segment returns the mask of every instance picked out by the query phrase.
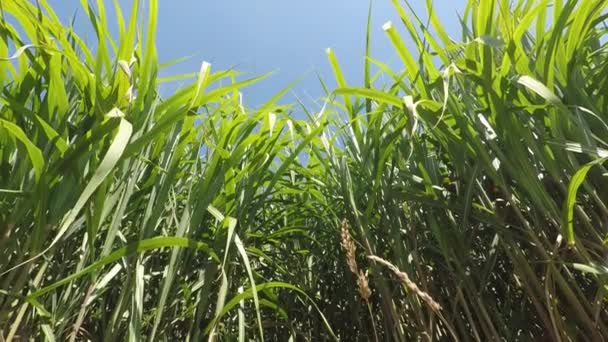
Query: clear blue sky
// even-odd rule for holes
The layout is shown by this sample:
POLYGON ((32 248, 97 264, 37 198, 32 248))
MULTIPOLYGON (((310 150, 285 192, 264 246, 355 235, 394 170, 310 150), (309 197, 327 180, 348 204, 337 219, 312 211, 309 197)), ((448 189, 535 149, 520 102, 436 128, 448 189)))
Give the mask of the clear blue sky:
MULTIPOLYGON (((292 90, 315 110, 312 100, 321 97, 323 93, 315 72, 320 73, 329 86, 334 86, 333 76, 325 54, 325 48, 331 47, 337 56, 349 83, 359 86, 362 82, 368 0, 301 0, 297 1, 275 0, 159 0, 157 47, 160 61, 164 62, 184 56, 194 57, 166 71, 172 74, 198 71, 203 60, 211 62, 214 70, 235 67, 251 76, 274 71, 274 75, 260 83, 243 90, 246 104, 252 106, 261 104, 284 86, 309 71, 303 81, 292 90)), ((399 29, 402 25, 389 0, 373 0, 372 31, 372 57, 397 67, 401 67, 391 46, 381 27, 384 22, 392 20, 399 29)), ((437 13, 453 38, 460 39, 458 12, 462 13, 465 0, 435 0, 437 13)), ((77 23, 86 23, 79 0, 48 0, 60 17, 67 22, 79 8, 77 23)), ((112 24, 115 20, 112 1, 106 1, 111 31, 117 32, 112 24)), ((410 0, 417 12, 424 17, 425 8, 423 0, 410 0)), ((127 16, 129 0, 119 0, 127 16)), ((293 95, 288 94, 282 102, 295 102, 293 95)), ((94 39, 89 32, 89 41, 94 39)))

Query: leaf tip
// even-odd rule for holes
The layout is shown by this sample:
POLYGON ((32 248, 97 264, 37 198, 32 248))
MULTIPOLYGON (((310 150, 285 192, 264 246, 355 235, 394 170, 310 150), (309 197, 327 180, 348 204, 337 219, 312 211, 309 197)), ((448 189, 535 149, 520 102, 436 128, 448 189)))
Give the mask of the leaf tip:
POLYGON ((392 21, 387 21, 384 25, 383 23, 382 29, 385 31, 391 30, 393 27, 392 21))

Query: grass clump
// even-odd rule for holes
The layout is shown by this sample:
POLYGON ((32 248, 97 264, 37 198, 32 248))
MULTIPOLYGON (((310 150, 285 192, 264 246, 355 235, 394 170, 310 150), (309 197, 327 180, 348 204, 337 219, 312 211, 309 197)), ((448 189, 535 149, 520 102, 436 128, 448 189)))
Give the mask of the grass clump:
POLYGON ((0 330, 4 340, 154 340, 158 339, 357 340, 530 340, 600 340, 608 338, 606 295, 607 178, 603 162, 608 159, 606 1, 469 1, 462 18, 462 38, 449 37, 428 0, 425 18, 412 13, 408 3, 391 0, 414 46, 409 49, 392 22, 382 26, 405 68, 393 69, 372 58, 368 43, 363 86, 349 86, 332 49, 326 50, 339 87, 327 96, 324 109, 299 121, 271 101, 257 109, 243 107, 239 90, 261 78, 239 81, 235 71, 216 71, 206 62, 188 85, 167 97, 158 95, 159 69, 154 42, 157 2, 150 0, 146 24, 135 21, 142 5, 136 0, 126 22, 117 5, 119 37, 109 36, 102 1, 95 8, 83 2, 98 39, 94 52, 71 28, 62 25, 46 1, 3 1, 0 28, 0 330), (391 81, 379 85, 380 74, 391 81))

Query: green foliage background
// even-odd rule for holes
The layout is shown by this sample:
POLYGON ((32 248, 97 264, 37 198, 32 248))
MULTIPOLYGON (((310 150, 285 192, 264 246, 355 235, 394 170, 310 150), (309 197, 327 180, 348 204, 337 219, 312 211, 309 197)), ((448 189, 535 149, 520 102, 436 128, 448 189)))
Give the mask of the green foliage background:
POLYGON ((407 2, 391 0, 403 22, 383 25, 404 66, 396 70, 372 58, 368 43, 363 86, 347 85, 334 52, 326 50, 339 87, 326 93, 324 110, 296 120, 288 107, 275 104, 286 89, 257 109, 241 103, 239 90, 263 77, 236 82, 236 71, 216 71, 206 62, 197 73, 160 79, 154 40, 157 0, 146 1, 146 23, 137 22, 143 3, 134 0, 131 13, 122 13, 116 1, 119 37, 108 35, 103 0, 93 6, 81 1, 98 37, 97 50, 89 50, 71 26, 63 26, 46 1, 5 0, 0 3, 0 326, 2 341, 29 340, 289 340, 526 340, 543 338, 559 341, 608 339, 607 278, 608 184, 603 163, 608 157, 608 52, 606 44, 606 0, 521 0, 517 1, 469 0, 462 21, 462 37, 457 42, 448 36, 427 0, 427 14, 412 13, 407 2), (354 238, 355 260, 371 290, 369 301, 362 298, 342 245, 345 235, 354 238), (389 261, 442 307, 436 309, 385 265, 367 257, 377 256, 389 261), (192 83, 165 98, 158 94, 160 83, 186 78, 192 83), (394 25, 403 25, 413 40, 415 50, 407 48, 394 25), (379 85, 380 75, 391 81, 379 85))

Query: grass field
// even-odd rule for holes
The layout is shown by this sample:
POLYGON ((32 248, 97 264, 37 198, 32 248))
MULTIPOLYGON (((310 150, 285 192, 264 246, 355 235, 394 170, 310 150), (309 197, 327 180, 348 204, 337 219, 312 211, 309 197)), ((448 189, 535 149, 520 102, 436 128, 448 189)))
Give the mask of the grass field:
POLYGON ((382 26, 402 63, 397 69, 374 59, 368 45, 363 85, 347 84, 334 51, 326 50, 338 87, 327 91, 321 112, 276 104, 287 88, 257 109, 242 103, 239 90, 264 77, 242 80, 236 71, 216 70, 206 62, 191 74, 160 79, 155 40, 157 0, 133 1, 132 13, 122 13, 116 2, 119 23, 107 22, 102 1, 83 8, 96 31, 97 49, 88 48, 72 27, 63 25, 46 1, 3 0, 0 11, 0 341, 74 341, 327 340, 598 341, 608 339, 608 171, 603 164, 608 157, 608 61, 606 0, 470 0, 463 13, 461 33, 447 33, 427 0, 428 13, 412 13, 407 1, 391 0, 402 22, 382 26), (178 79, 191 82, 174 93, 160 96, 158 85, 178 79), (406 46, 396 26, 402 26, 414 45, 406 46), (118 26, 119 36, 110 37, 107 27, 118 26), (148 10, 145 23, 137 22, 142 9, 148 10))

